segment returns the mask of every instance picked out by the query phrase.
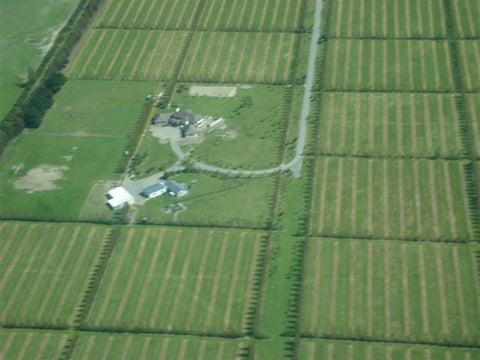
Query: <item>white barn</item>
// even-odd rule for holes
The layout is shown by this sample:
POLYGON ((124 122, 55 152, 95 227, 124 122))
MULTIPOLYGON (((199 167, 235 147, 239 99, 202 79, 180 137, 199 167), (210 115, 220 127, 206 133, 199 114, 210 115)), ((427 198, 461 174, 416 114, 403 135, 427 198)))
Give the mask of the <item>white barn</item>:
POLYGON ((112 210, 118 210, 122 208, 126 203, 132 205, 135 203, 134 198, 125 188, 120 186, 108 191, 106 195, 108 199, 107 204, 112 210))

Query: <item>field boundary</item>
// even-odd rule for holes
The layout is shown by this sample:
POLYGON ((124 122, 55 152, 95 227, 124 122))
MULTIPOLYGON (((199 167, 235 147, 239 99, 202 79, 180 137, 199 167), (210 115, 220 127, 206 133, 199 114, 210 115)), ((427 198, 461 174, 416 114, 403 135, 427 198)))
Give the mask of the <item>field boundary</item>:
POLYGON ((337 234, 319 233, 313 233, 306 236, 310 237, 308 238, 327 239, 361 240, 364 241, 373 240, 394 241, 398 242, 421 243, 429 243, 436 244, 440 243, 457 244, 468 244, 470 241, 466 239, 460 239, 456 240, 452 239, 439 239, 441 240, 424 239, 412 237, 399 237, 377 236, 342 235, 337 234))

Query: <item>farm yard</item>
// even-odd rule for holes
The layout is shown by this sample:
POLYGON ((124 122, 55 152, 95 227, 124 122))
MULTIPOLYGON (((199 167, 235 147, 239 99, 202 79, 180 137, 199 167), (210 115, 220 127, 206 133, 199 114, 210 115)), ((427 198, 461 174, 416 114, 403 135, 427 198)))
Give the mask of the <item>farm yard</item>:
MULTIPOLYGON (((451 95, 438 94, 372 93, 345 93, 330 92, 325 95, 321 115, 323 120, 320 125, 318 142, 320 154, 342 154, 395 156, 459 157, 462 151, 461 133, 456 104, 456 98, 451 95)), ((473 128, 478 130, 478 125, 473 124, 473 128)), ((470 106, 475 106, 473 101, 470 106)))
POLYGON ((162 330, 168 332, 179 332, 205 334, 241 334, 247 332, 248 324, 247 315, 255 291, 253 281, 258 265, 261 261, 262 233, 228 230, 202 230, 149 227, 140 231, 133 228, 125 229, 115 250, 94 304, 87 320, 88 326, 101 328, 162 330))
POLYGON ((314 336, 348 337, 408 342, 452 343, 479 346, 479 325, 468 320, 479 318, 479 307, 476 259, 475 255, 476 247, 447 244, 425 244, 393 242, 328 240, 309 239, 307 246, 306 276, 304 282, 303 309, 301 329, 303 335, 314 336), (475 288, 464 284, 477 284, 475 288))
POLYGON ((72 324, 75 318, 77 307, 80 303, 82 293, 86 288, 95 261, 108 233, 108 228, 99 226, 66 224, 44 224, 13 222, 4 222, 1 226, 1 244, 2 252, 0 260, 0 266, 4 271, 0 284, 0 291, 11 296, 0 296, 0 321, 2 325, 26 326, 64 327, 72 324))

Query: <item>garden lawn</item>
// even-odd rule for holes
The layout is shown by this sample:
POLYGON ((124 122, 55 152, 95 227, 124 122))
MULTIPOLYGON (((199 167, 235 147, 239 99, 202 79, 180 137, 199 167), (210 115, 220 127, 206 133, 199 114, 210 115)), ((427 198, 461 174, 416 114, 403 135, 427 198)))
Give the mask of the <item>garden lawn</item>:
POLYGON ((180 198, 173 198, 165 195, 149 200, 142 206, 138 207, 137 222, 142 222, 144 217, 147 217, 147 221, 156 224, 168 224, 214 226, 260 228, 267 228, 271 214, 271 201, 273 194, 274 178, 248 179, 241 179, 237 180, 199 173, 183 173, 170 178, 191 186, 188 194, 180 198), (187 209, 177 213, 165 213, 165 207, 175 203, 181 203, 187 209), (196 180, 196 184, 191 184, 191 180, 196 180))
POLYGON ((10 222, 4 222, 0 228, 1 233, 0 242, 2 250, 0 261, 2 272, 0 283, 0 290, 3 295, 0 299, 0 324, 14 326, 36 326, 53 327, 58 326, 65 327, 73 324, 77 308, 81 301, 95 263, 109 231, 108 227, 67 224, 57 224, 10 222))
POLYGON ((89 326, 120 329, 147 329, 160 331, 205 334, 217 334, 240 335, 246 332, 250 322, 246 318, 256 291, 254 279, 260 259, 263 237, 261 232, 209 229, 145 227, 129 227, 123 229, 121 237, 115 249, 87 320, 89 326))

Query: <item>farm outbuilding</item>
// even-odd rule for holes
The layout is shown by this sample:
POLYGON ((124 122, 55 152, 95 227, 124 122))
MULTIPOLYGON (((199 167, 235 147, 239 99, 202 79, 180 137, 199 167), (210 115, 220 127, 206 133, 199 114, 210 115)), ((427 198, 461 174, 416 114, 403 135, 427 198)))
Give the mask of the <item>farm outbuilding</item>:
POLYGON ((156 184, 149 186, 143 190, 140 194, 144 197, 149 199, 154 198, 163 194, 167 192, 167 186, 163 183, 156 183, 156 184))
POLYGON ((172 180, 168 180, 165 184, 166 184, 168 190, 168 194, 175 197, 180 197, 186 195, 188 192, 188 187, 185 185, 172 180))
POLYGON ((134 198, 125 188, 120 186, 108 191, 106 195, 108 199, 107 204, 111 210, 119 210, 123 208, 125 204, 133 205, 135 203, 134 198))

